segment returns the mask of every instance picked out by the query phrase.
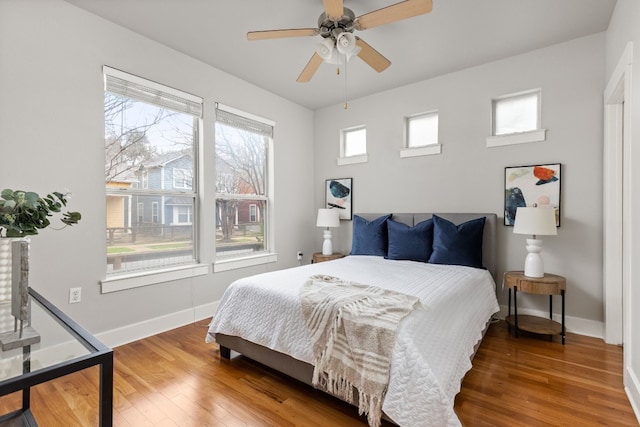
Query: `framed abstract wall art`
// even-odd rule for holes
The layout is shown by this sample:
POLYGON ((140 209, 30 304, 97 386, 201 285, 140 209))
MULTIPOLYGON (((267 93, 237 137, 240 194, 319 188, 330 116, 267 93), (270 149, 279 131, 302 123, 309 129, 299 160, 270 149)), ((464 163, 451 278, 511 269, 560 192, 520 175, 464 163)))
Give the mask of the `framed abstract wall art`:
POLYGON ((561 163, 548 164, 511 167, 505 167, 505 174, 504 183, 505 187, 504 216, 504 226, 514 226, 517 207, 547 206, 555 209, 556 225, 560 227, 561 163))
POLYGON ((327 179, 325 185, 325 207, 339 210, 339 216, 341 220, 352 220, 352 178, 341 178, 339 179, 327 179))

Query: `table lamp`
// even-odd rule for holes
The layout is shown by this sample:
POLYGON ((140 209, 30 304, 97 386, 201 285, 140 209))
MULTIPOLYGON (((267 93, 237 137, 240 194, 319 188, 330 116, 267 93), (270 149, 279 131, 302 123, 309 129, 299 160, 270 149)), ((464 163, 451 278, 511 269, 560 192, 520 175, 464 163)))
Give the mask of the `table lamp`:
POLYGON ((316 226, 319 227, 324 227, 326 228, 323 235, 324 239, 322 251, 322 255, 332 255, 332 237, 331 228, 339 227, 340 224, 339 213, 336 209, 320 209, 318 210, 316 226))
POLYGON ((543 261, 540 254, 542 247, 542 241, 536 238, 539 235, 557 235, 555 209, 544 207, 517 207, 513 233, 531 235, 534 237, 526 240, 527 243, 526 248, 528 253, 525 259, 524 275, 530 277, 537 278, 544 277, 543 261))

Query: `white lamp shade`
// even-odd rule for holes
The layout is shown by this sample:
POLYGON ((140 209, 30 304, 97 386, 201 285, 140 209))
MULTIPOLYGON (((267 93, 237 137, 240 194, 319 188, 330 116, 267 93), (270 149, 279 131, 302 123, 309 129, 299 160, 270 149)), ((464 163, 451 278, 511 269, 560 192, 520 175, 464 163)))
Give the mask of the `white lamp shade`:
POLYGON ((535 235, 557 235, 555 209, 543 207, 518 207, 517 209, 513 233, 518 234, 535 235))
POLYGON ((339 212, 335 209, 318 209, 317 219, 316 226, 319 227, 335 228, 340 226, 339 212))

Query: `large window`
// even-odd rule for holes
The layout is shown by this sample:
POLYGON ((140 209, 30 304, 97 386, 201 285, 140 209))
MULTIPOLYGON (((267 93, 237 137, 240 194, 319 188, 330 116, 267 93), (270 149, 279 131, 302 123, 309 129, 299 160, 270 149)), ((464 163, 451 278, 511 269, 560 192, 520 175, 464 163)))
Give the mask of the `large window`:
POLYGON ((108 67, 104 67, 105 83, 104 113, 105 117, 105 176, 107 215, 106 227, 107 249, 107 273, 151 272, 172 266, 195 263, 197 259, 195 236, 197 232, 197 219, 194 215, 197 199, 196 164, 202 102, 200 98, 176 90, 108 67))
POLYGON ((272 143, 273 124, 260 119, 219 104, 216 110, 215 141, 216 195, 216 260, 221 261, 251 257, 262 254, 268 254, 274 249, 270 246, 269 211, 271 207, 269 188, 269 161, 272 143))

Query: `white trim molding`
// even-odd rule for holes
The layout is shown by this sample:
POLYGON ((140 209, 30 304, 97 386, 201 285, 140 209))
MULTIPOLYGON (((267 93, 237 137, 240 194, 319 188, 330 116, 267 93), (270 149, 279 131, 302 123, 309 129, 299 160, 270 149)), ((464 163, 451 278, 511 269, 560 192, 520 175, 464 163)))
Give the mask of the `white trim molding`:
MULTIPOLYGON (((626 166, 624 152, 628 153, 631 135, 629 131, 630 121, 629 107, 631 96, 631 69, 633 58, 633 44, 628 43, 605 89, 604 96, 604 157, 603 161, 604 191, 604 224, 603 278, 604 284, 605 342, 612 344, 628 344, 623 336, 623 331, 629 331, 631 327, 625 324, 623 304, 624 288, 628 292, 629 275, 624 271, 629 267, 625 267, 625 243, 623 225, 630 216, 623 211, 624 188, 629 187, 623 183, 628 180, 623 174, 626 166)), ((625 345, 625 350, 630 346, 625 345)))
POLYGON ((209 268, 207 264, 197 264, 193 265, 179 266, 158 270, 153 270, 153 272, 140 272, 128 274, 110 276, 100 282, 102 294, 156 284, 166 282, 200 276, 209 274, 209 268))
POLYGON ((488 148, 501 146, 544 141, 546 140, 546 129, 538 129, 538 130, 509 134, 486 137, 486 145, 488 148))
POLYGON ((433 144, 430 145, 418 147, 404 148, 400 150, 400 157, 403 158, 423 156, 441 154, 442 150, 442 144, 433 144))

